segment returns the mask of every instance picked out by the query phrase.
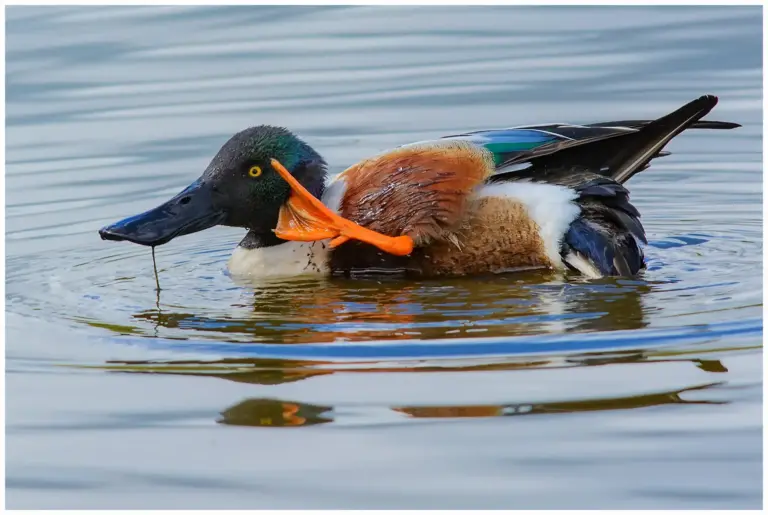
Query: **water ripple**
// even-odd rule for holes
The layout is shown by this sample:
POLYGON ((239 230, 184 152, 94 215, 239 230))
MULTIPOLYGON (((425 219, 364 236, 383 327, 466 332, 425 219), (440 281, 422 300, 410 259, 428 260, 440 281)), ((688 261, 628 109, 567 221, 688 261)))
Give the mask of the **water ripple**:
POLYGON ((763 334, 762 318, 729 323, 696 325, 655 330, 611 331, 588 334, 541 335, 512 338, 463 338, 459 340, 430 340, 372 341, 361 343, 339 342, 335 343, 290 345, 260 343, 248 345, 192 341, 188 340, 183 342, 159 338, 108 338, 104 340, 121 344, 145 346, 151 348, 203 353, 226 357, 317 360, 323 361, 346 360, 354 361, 409 360, 502 357, 517 357, 553 354, 558 356, 596 352, 606 353, 630 350, 656 350, 665 346, 696 345, 727 338, 733 342, 742 338, 749 341, 763 334))

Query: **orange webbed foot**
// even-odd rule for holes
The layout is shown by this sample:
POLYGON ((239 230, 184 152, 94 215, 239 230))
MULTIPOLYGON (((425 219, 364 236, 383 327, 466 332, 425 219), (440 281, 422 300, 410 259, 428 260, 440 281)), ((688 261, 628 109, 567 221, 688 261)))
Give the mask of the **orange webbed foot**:
POLYGON ((275 233, 280 239, 299 241, 314 241, 331 238, 330 247, 334 248, 350 240, 354 239, 373 245, 387 253, 400 256, 408 255, 413 251, 414 245, 413 239, 407 235, 391 237, 363 227, 334 213, 304 188, 278 160, 272 158, 271 165, 291 187, 291 193, 285 205, 281 208, 275 233))

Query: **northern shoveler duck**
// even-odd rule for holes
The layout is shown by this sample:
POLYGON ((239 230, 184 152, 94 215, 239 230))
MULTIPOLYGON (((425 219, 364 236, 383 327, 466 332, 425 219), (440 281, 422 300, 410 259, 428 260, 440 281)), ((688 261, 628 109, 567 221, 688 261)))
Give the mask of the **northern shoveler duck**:
POLYGON ((471 132, 403 146, 355 164, 327 182, 326 162, 314 149, 285 128, 258 125, 238 133, 223 145, 200 178, 172 199, 158 207, 99 230, 102 239, 129 241, 148 246, 162 245, 179 236, 221 225, 246 228, 248 233, 235 250, 227 266, 234 275, 274 275, 392 271, 424 277, 472 275, 544 267, 577 272, 589 277, 633 276, 645 267, 642 247, 647 241, 638 210, 631 204, 624 183, 662 154, 665 144, 687 128, 728 129, 740 126, 734 123, 701 120, 717 103, 717 98, 707 94, 656 120, 613 121, 586 125, 550 124, 471 132))

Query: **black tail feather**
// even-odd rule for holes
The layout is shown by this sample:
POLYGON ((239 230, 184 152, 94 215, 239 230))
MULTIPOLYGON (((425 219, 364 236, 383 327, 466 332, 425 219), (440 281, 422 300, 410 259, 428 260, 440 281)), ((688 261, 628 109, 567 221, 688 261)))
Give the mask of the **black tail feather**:
POLYGON ((610 170, 610 176, 619 183, 624 183, 647 164, 670 140, 710 112, 718 102, 717 96, 706 95, 689 103, 675 111, 646 125, 637 132, 626 137, 622 140, 623 148, 606 164, 610 170))
MULTIPOLYGON (((741 124, 730 122, 704 120, 700 120, 690 125, 689 128, 698 129, 728 130, 741 127, 741 124)), ((586 126, 593 127, 620 127, 641 128, 653 122, 653 120, 624 120, 622 121, 604 122, 589 124, 586 126)))
POLYGON ((494 182, 528 177, 541 179, 578 167, 609 177, 622 184, 635 174, 647 167, 651 159, 665 154, 662 149, 672 139, 689 127, 728 129, 740 126, 730 122, 700 121, 718 102, 717 96, 705 95, 683 106, 670 114, 653 121, 641 121, 606 122, 630 126, 635 125, 638 130, 634 132, 617 132, 576 140, 562 141, 541 146, 515 156, 497 167, 498 172, 491 178, 494 182), (508 168, 523 163, 530 163, 530 167, 524 170, 508 168))

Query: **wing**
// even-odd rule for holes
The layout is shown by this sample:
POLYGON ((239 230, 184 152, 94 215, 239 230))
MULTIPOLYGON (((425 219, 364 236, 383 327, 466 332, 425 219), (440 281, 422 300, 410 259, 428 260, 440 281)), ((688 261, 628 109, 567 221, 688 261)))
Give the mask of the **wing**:
POLYGON ((408 235, 418 244, 444 237, 461 222, 470 192, 485 181, 494 169, 492 156, 482 148, 465 141, 438 141, 428 143, 408 145, 360 162, 341 173, 337 180, 344 184, 344 191, 339 202, 339 215, 371 230, 390 236, 408 235))
POLYGON ((542 145, 569 139, 545 130, 531 129, 513 129, 487 130, 443 137, 440 141, 465 141, 484 148, 492 153, 494 163, 497 167, 508 160, 542 145))
MULTIPOLYGON (((565 124, 544 124, 540 125, 502 129, 486 130, 448 136, 436 141, 461 141, 468 142, 483 148, 491 152, 497 172, 510 173, 510 164, 516 164, 529 157, 537 155, 537 150, 547 151, 558 146, 568 147, 578 143, 599 140, 629 133, 637 132, 636 128, 619 126, 604 127, 600 126, 584 126, 565 124)), ((420 142, 423 144, 432 142, 420 142)))
POLYGON ((530 178, 538 180, 541 173, 552 168, 564 169, 563 164, 590 166, 597 174, 606 166, 616 167, 615 161, 627 160, 631 152, 624 151, 626 146, 643 146, 647 141, 661 143, 638 168, 630 171, 620 171, 620 182, 624 182, 634 173, 647 167, 649 160, 670 154, 662 150, 663 145, 680 132, 688 128, 705 129, 731 129, 741 126, 737 123, 701 120, 717 102, 717 97, 706 95, 657 120, 633 120, 611 121, 580 125, 557 123, 531 125, 502 129, 484 130, 447 136, 443 139, 458 141, 467 141, 487 149, 493 154, 496 170, 492 181, 520 178, 530 178), (533 169, 521 174, 516 173, 529 167, 533 161, 533 169))
POLYGON ((586 168, 593 172, 610 177, 622 184, 635 174, 647 168, 651 160, 666 154, 662 149, 670 140, 688 128, 729 129, 740 126, 734 123, 706 121, 701 120, 718 102, 717 96, 705 95, 662 117, 652 121, 636 120, 617 122, 604 122, 587 126, 566 126, 561 125, 537 126, 540 132, 544 126, 551 134, 556 134, 560 137, 527 150, 518 152, 497 165, 497 170, 491 181, 526 179, 552 181, 556 171, 567 174, 569 166, 575 169, 586 168))

